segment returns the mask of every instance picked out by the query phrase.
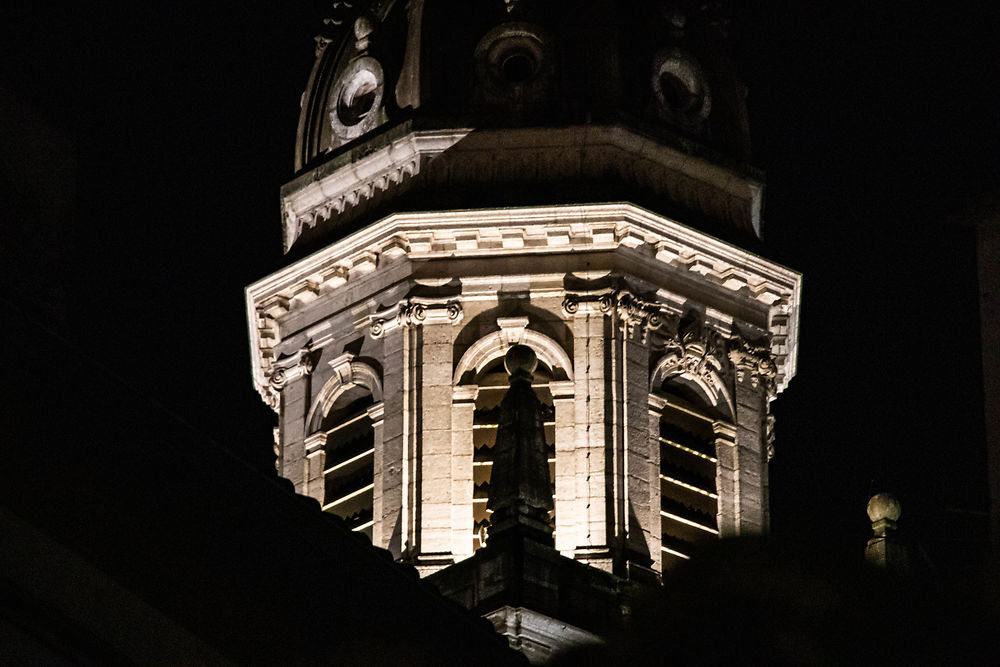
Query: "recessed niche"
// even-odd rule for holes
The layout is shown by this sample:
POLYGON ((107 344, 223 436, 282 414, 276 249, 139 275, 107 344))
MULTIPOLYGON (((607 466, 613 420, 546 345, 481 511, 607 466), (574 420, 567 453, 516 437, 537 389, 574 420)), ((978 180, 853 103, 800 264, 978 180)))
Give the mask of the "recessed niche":
POLYGON ((656 105, 657 114, 662 119, 689 129, 696 129, 708 116, 711 109, 711 97, 706 78, 697 60, 690 54, 675 47, 662 50, 654 57, 651 86, 656 105))
POLYGON ((537 71, 537 62, 531 54, 524 52, 516 52, 502 57, 500 68, 504 79, 511 84, 522 84, 534 76, 537 71))
POLYGON ((544 104, 552 90, 556 67, 556 56, 551 37, 537 25, 511 22, 499 25, 485 35, 478 44, 474 54, 480 99, 490 105, 520 110, 544 104))
POLYGON ((378 81, 374 73, 368 70, 361 70, 349 81, 342 88, 337 107, 337 112, 342 123, 347 126, 352 126, 358 124, 367 116, 374 106, 378 91, 378 81))
POLYGON ((382 124, 386 119, 383 107, 384 85, 384 77, 382 68, 378 61, 371 57, 365 56, 350 61, 343 69, 331 89, 328 105, 329 122, 335 138, 334 146, 340 145, 361 136, 382 124))

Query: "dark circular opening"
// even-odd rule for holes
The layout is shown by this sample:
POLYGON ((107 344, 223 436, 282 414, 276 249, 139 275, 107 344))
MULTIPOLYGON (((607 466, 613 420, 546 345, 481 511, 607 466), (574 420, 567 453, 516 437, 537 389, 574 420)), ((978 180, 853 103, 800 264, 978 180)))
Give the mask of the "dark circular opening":
POLYGON ((359 76, 345 86, 341 94, 337 110, 340 121, 347 126, 355 125, 361 122, 373 108, 377 93, 377 82, 374 76, 366 72, 367 76, 359 76))
POLYGON ((685 111, 694 109, 698 101, 698 95, 690 89, 680 78, 669 72, 663 72, 659 78, 659 85, 661 94, 666 105, 673 109, 685 111))
POLYGON ((501 70, 504 78, 508 83, 517 84, 523 83, 529 79, 535 74, 536 66, 535 60, 529 55, 524 53, 515 53, 504 58, 501 64, 501 70))

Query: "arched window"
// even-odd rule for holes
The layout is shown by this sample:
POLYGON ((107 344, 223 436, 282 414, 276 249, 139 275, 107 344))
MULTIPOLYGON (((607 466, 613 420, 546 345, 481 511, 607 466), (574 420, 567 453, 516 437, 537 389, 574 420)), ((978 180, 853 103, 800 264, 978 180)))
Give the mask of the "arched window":
MULTIPOLYGON (((475 378, 479 388, 475 404, 473 427, 474 450, 473 455, 473 551, 484 546, 489 519, 486 507, 489 493, 500 405, 509 387, 508 376, 501 357, 485 365, 475 378)), ((551 369, 540 361, 533 375, 532 387, 543 406, 543 420, 545 427, 545 437, 548 448, 549 473, 554 497, 555 487, 555 420, 552 394, 548 384, 553 380, 551 369)), ((555 511, 550 515, 550 524, 555 526, 555 511)))
POLYGON ((369 412, 374 403, 372 393, 367 387, 355 384, 339 394, 323 419, 321 428, 326 434, 324 477, 324 494, 323 509, 344 519, 350 529, 364 533, 371 539, 373 530, 374 448, 374 427, 369 412))
POLYGON ((717 539, 719 532, 718 523, 717 458, 713 425, 716 420, 697 402, 683 396, 681 390, 666 383, 661 397, 666 400, 659 423, 661 548, 664 571, 689 558, 694 548, 707 540, 717 539))

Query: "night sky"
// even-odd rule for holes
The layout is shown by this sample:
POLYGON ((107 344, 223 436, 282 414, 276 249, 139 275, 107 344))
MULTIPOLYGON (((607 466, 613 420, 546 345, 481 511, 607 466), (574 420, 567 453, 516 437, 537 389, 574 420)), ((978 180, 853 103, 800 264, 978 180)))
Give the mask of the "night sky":
MULTIPOLYGON (((777 439, 771 479, 774 532, 818 538, 834 552, 859 555, 869 534, 864 508, 870 493, 890 490, 903 500, 903 526, 935 556, 954 535, 944 529, 986 509, 974 220, 998 195, 1000 80, 993 5, 917 2, 883 3, 762 2, 734 13, 733 46, 748 86, 755 165, 766 170, 765 229, 766 255, 805 274, 798 374, 774 405, 777 439)), ((275 417, 252 389, 243 287, 282 266, 278 187, 290 178, 299 100, 313 61, 313 41, 329 3, 302 1, 276 3, 126 2, 24 10, 4 25, 0 86, 3 231, 1 250, 4 307, 21 310, 147 397, 263 469, 269 467, 275 417)))

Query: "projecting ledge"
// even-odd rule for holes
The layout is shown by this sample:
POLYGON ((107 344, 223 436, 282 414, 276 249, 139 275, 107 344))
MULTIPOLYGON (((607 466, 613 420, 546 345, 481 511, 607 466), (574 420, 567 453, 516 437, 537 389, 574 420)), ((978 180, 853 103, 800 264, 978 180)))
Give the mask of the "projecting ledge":
POLYGON ((532 665, 544 664, 558 653, 576 647, 604 643, 598 636, 569 624, 523 607, 505 606, 484 616, 492 623, 495 630, 507 638, 511 647, 525 655, 532 665))
POLYGON ((620 599, 628 583, 625 579, 565 557, 555 549, 515 535, 479 550, 471 557, 427 576, 426 580, 436 587, 443 595, 480 615, 489 616, 505 607, 530 610, 534 613, 602 637, 618 628, 622 620, 620 599))

